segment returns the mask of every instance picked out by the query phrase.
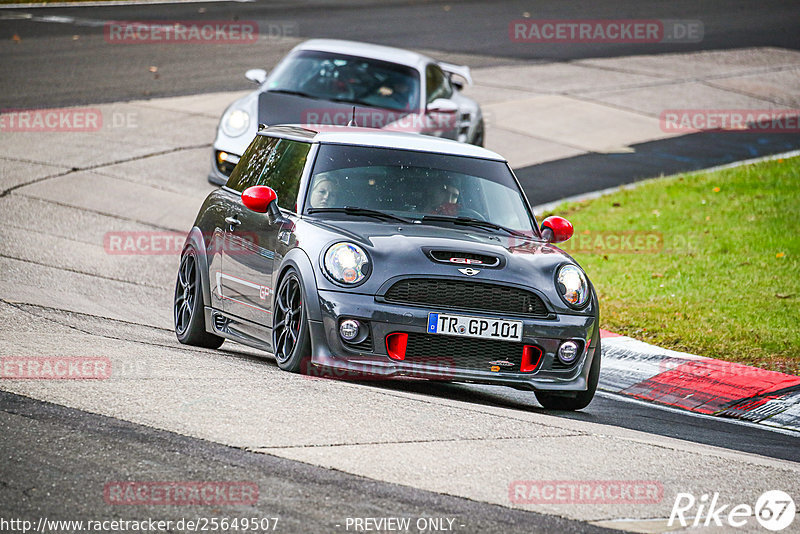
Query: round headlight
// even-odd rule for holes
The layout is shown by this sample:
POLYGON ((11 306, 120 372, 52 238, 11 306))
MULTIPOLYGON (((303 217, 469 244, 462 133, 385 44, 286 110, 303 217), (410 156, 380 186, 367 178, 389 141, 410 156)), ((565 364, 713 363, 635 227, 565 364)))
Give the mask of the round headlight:
POLYGON ((579 309, 587 304, 590 295, 588 282, 584 273, 579 267, 571 264, 561 266, 557 275, 556 282, 557 290, 565 302, 571 306, 579 309))
POLYGON ((362 248, 357 245, 346 242, 340 242, 329 247, 324 256, 324 267, 328 275, 334 280, 340 283, 348 285, 354 285, 359 283, 366 279, 370 272, 370 267, 369 258, 362 248))
POLYGON ((239 109, 234 109, 225 116, 222 122, 222 129, 225 134, 231 137, 237 137, 245 133, 249 125, 250 116, 246 111, 239 109))

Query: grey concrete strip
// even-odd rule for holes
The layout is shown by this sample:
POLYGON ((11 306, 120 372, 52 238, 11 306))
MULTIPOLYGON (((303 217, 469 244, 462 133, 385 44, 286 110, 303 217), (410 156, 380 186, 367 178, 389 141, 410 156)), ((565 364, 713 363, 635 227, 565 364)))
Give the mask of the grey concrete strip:
POLYGON ((0 191, 1 192, 13 187, 17 187, 26 183, 40 180, 69 171, 68 167, 3 158, 0 162, 0 191))
POLYGON ((775 103, 779 107, 800 108, 800 68, 800 64, 786 69, 765 73, 749 74, 733 77, 718 79, 706 82, 710 86, 724 89, 775 103))
POLYGON ((17 194, 87 210, 102 214, 116 216, 164 229, 187 232, 202 202, 202 198, 161 190, 127 181, 100 175, 93 172, 79 172, 41 182, 19 189, 17 194))
POLYGON ((754 71, 761 73, 800 64, 800 51, 768 47, 725 50, 714 50, 689 53, 676 53, 610 58, 586 59, 574 61, 579 65, 668 79, 685 80, 746 75, 754 71))
MULTIPOLYGON (((656 92, 650 87, 596 93, 588 96, 592 101, 652 117, 658 119, 665 110, 707 109, 712 110, 751 109, 757 110, 781 108, 786 107, 777 104, 765 98, 759 98, 733 90, 733 86, 729 89, 711 86, 700 82, 681 82, 661 87, 656 92)), ((780 94, 790 95, 791 91, 787 89, 780 94)))
POLYGON ((568 96, 554 95, 543 95, 522 100, 487 106, 491 112, 496 124, 507 130, 512 130, 520 134, 537 137, 585 152, 596 152, 600 153, 624 151, 627 146, 637 142, 663 138, 671 136, 659 128, 658 120, 638 114, 580 100, 568 96))
MULTIPOLYGON (((167 291, 135 283, 119 281, 61 269, 43 264, 0 256, 0 269, 4 274, 0 284, 0 296, 6 301, 41 305, 104 317, 137 322, 141 324, 157 326, 172 325, 171 311, 172 295, 167 291)), ((12 338, 5 342, 11 347, 17 345, 19 341, 12 338)))
POLYGON ((623 72, 595 67, 594 65, 577 62, 567 62, 536 65, 519 65, 500 67, 492 67, 476 70, 473 76, 477 85, 526 91, 535 94, 571 94, 577 91, 619 89, 661 83, 661 79, 652 75, 623 72))
POLYGON ((206 146, 199 148, 183 150, 101 167, 94 170, 94 174, 111 177, 150 187, 156 190, 160 190, 201 199, 217 187, 200 178, 207 175, 211 162, 211 150, 206 146))

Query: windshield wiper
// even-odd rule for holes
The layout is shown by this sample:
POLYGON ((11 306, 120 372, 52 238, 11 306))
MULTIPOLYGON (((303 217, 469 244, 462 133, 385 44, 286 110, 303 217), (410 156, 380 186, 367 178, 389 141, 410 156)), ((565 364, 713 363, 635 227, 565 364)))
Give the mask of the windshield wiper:
POLYGON ((382 211, 350 206, 344 206, 346 207, 324 208, 309 208, 307 212, 310 214, 319 213, 344 213, 350 215, 360 215, 397 221, 409 224, 414 223, 409 219, 386 212, 382 211))
POLYGON ((491 222, 469 217, 443 216, 437 215, 424 215, 421 220, 423 223, 430 222, 450 222, 450 223, 476 227, 493 229, 503 231, 511 235, 528 238, 528 236, 521 232, 491 222))
POLYGON ((314 99, 320 100, 324 98, 301 91, 286 89, 268 89, 267 92, 269 92, 299 96, 314 99))

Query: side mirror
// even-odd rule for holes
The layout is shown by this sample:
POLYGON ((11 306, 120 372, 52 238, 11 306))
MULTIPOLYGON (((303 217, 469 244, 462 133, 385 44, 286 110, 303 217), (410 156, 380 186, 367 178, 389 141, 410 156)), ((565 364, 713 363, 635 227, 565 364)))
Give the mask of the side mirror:
POLYGON ((437 98, 427 105, 426 109, 428 112, 445 113, 454 113, 458 111, 458 107, 455 103, 448 99, 442 98, 437 98))
POLYGON ((253 186, 246 189, 241 196, 243 204, 252 211, 259 213, 266 213, 270 224, 273 224, 282 217, 277 202, 277 194, 272 188, 265 186, 253 186))
POLYGON ((566 241, 570 239, 574 232, 573 225, 567 220, 558 216, 549 216, 542 222, 541 229, 542 235, 548 243, 558 243, 566 241))
POLYGON ((245 78, 255 83, 260 85, 266 80, 267 76, 267 71, 263 69, 251 69, 245 72, 245 78))

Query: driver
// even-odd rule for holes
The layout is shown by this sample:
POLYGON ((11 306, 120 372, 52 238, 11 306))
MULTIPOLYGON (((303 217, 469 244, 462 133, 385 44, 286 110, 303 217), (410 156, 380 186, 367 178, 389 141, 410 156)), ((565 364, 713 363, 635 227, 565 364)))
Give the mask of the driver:
POLYGON ((457 182, 452 178, 446 178, 435 185, 430 193, 430 201, 428 210, 431 214, 442 215, 457 216, 460 209, 459 198, 460 200, 460 189, 457 182))
POLYGON ((336 202, 336 190, 335 185, 332 179, 322 175, 315 178, 311 191, 309 202, 312 208, 324 208, 334 206, 336 202))

